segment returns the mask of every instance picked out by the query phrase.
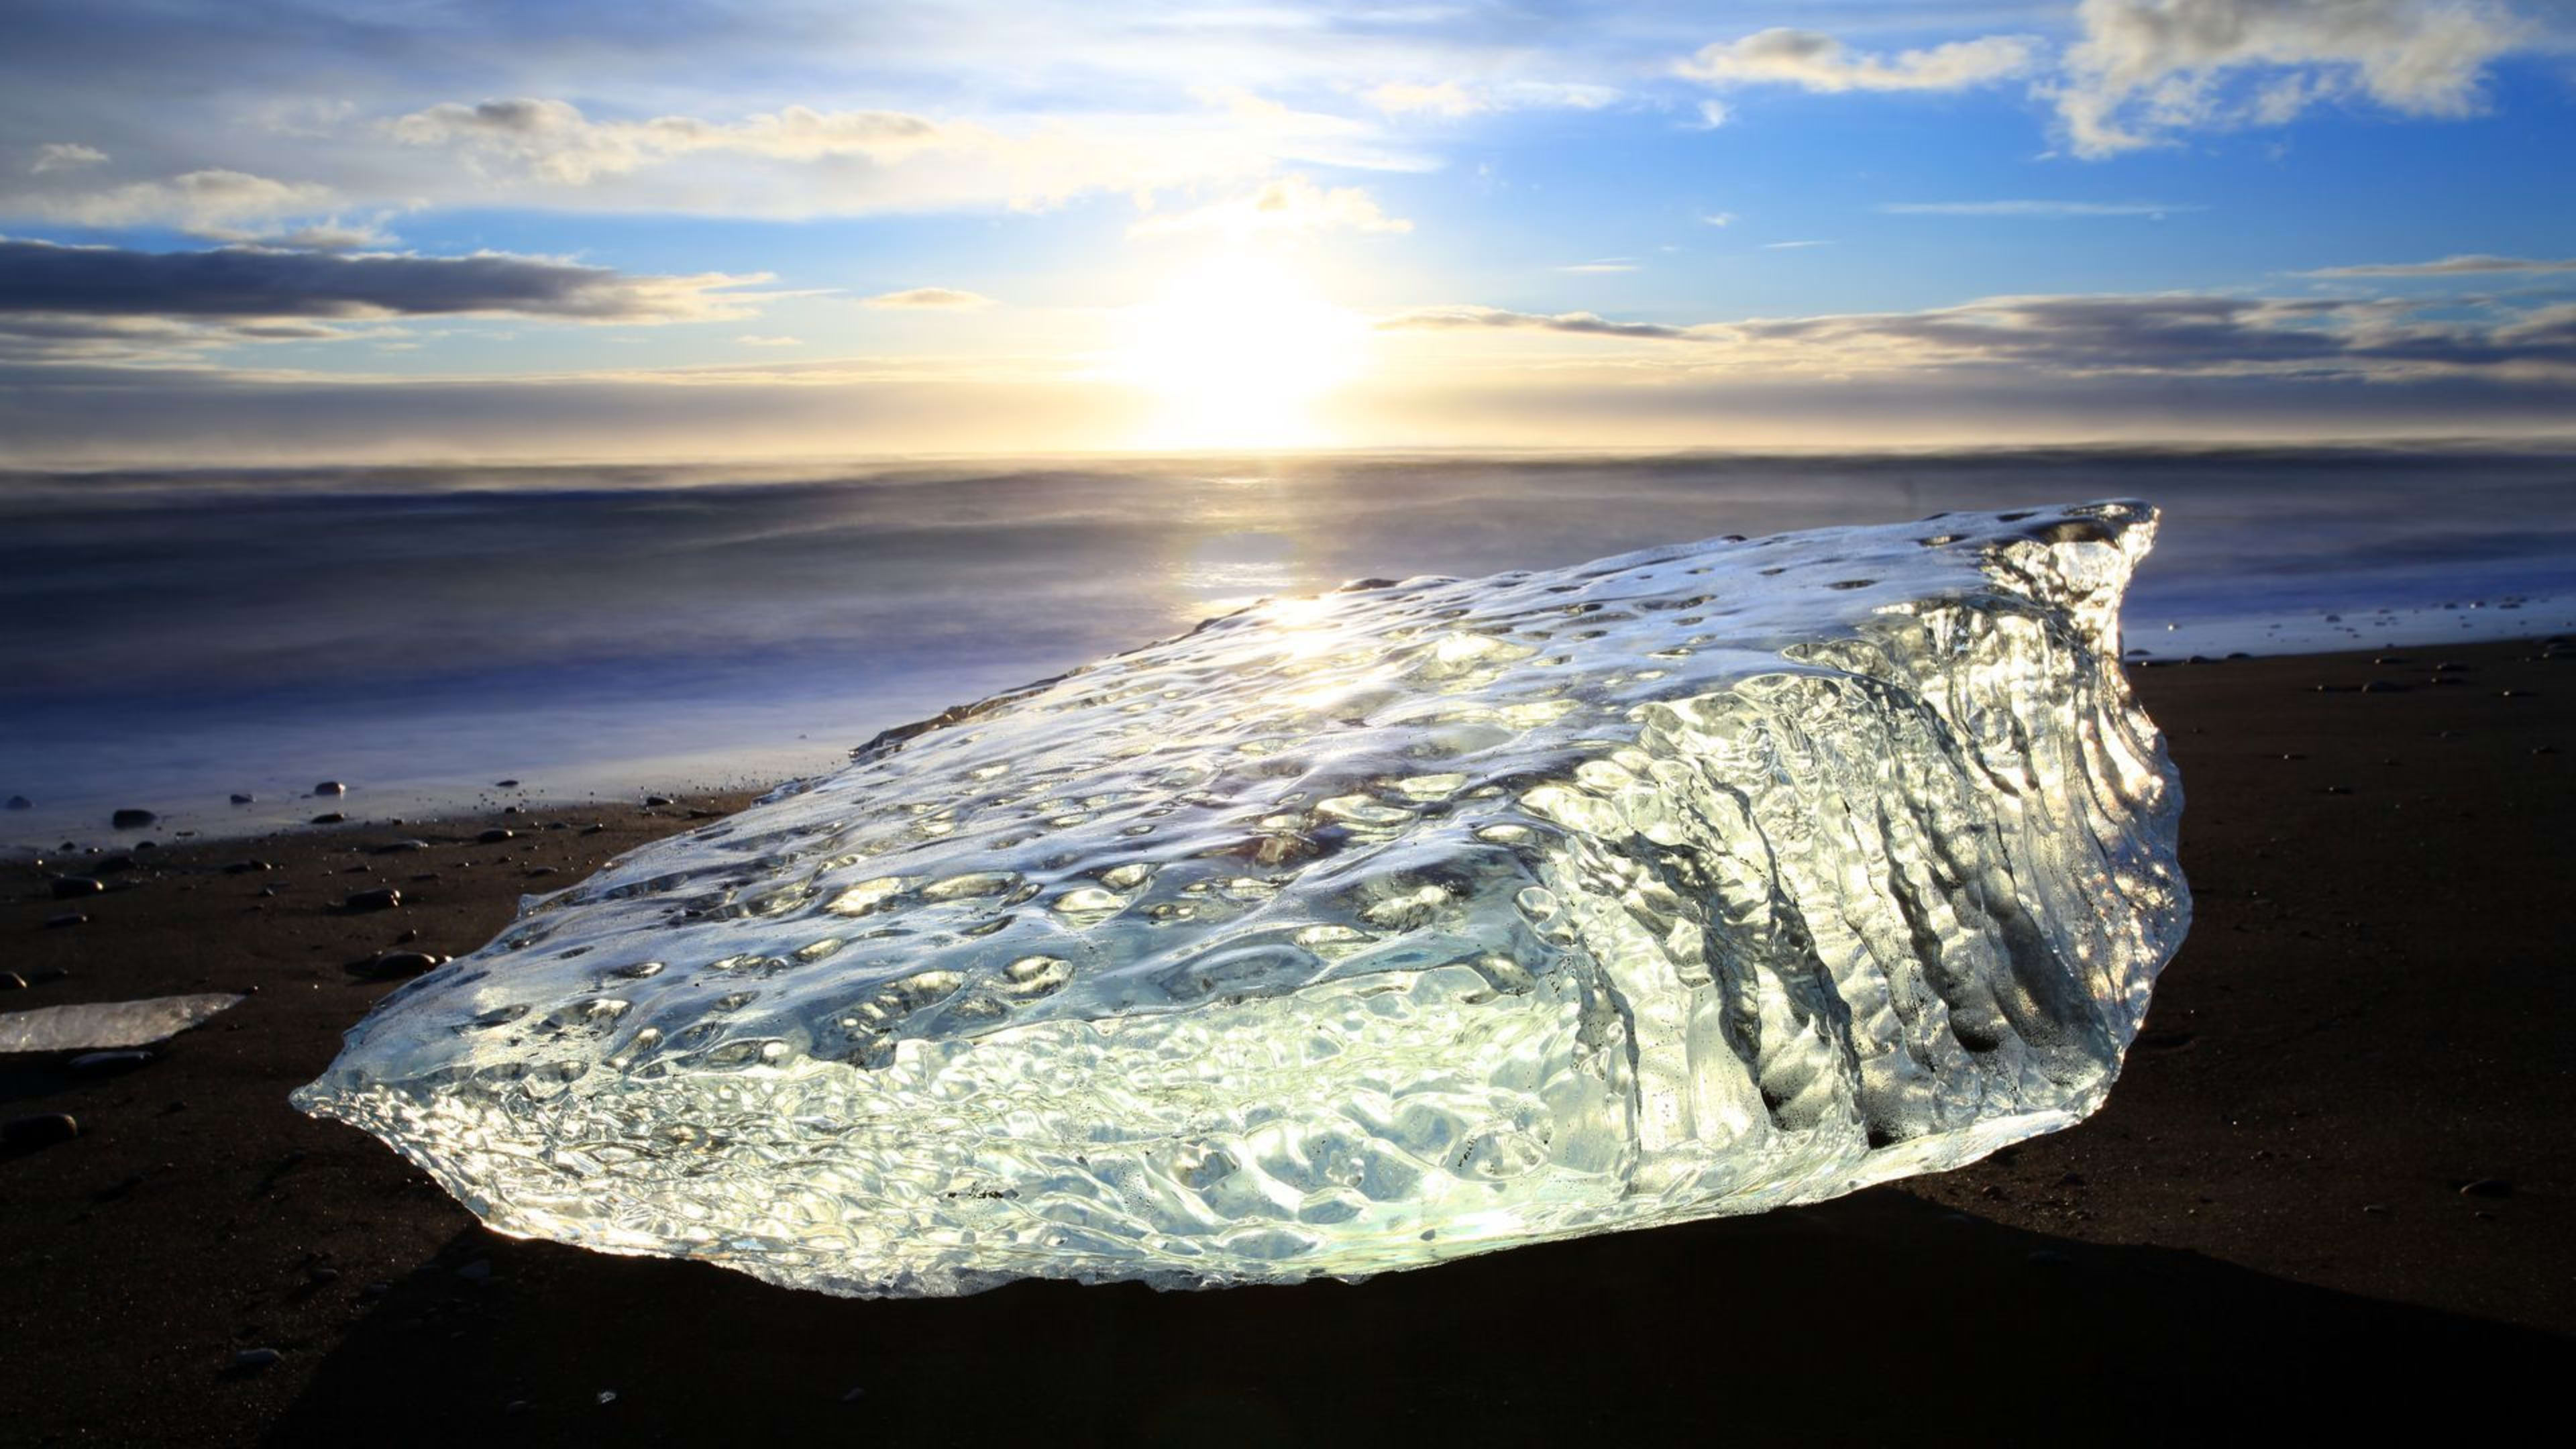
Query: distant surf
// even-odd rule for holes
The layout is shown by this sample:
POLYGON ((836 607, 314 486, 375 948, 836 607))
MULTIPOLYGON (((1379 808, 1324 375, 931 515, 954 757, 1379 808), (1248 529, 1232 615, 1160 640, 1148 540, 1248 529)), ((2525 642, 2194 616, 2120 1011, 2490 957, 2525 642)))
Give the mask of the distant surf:
POLYGON ((2396 646, 2576 629, 2576 455, 2558 452, 2270 448, 1622 458, 1341 455, 790 468, 455 467, 0 473, 0 794, 30 801, 0 817, 0 841, 107 840, 113 809, 153 809, 157 832, 240 833, 341 810, 358 819, 452 809, 511 786, 544 801, 775 780, 826 769, 878 730, 1146 641, 1265 596, 1326 590, 1348 579, 1555 566, 1660 543, 2113 495, 2150 498, 2164 510, 2163 542, 2130 597, 2129 640, 2160 658, 2396 646), (318 805, 309 791, 324 778, 349 782, 349 795, 318 805))

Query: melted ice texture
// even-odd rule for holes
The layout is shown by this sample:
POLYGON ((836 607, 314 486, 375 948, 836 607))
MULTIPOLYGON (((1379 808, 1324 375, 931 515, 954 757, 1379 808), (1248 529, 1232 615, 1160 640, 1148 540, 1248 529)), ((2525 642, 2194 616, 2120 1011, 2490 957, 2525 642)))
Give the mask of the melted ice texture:
POLYGON ((1765 1209, 1955 1165, 2082 1118, 2102 1102, 2190 912, 2174 853, 2180 783, 2120 672, 2119 596, 2155 531, 2150 507, 2108 503, 1658 548, 1559 571, 1356 584, 1323 598, 1275 600, 877 741, 838 774, 790 786, 731 819, 636 850, 573 889, 533 900, 499 941, 384 998, 298 1105, 380 1135, 500 1230, 611 1251, 700 1257, 792 1285, 854 1295, 956 1294, 1031 1275, 1183 1286, 1365 1275, 1536 1240, 1765 1209))

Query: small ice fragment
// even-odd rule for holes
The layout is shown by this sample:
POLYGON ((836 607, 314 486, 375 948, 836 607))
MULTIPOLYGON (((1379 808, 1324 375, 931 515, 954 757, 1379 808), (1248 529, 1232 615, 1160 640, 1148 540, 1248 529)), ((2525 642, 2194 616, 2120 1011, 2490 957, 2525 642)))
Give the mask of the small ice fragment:
POLYGON ((0 1013, 0 1052, 87 1051, 150 1046, 200 1024, 245 999, 237 994, 203 993, 118 1002, 53 1006, 20 1012, 0 1013))

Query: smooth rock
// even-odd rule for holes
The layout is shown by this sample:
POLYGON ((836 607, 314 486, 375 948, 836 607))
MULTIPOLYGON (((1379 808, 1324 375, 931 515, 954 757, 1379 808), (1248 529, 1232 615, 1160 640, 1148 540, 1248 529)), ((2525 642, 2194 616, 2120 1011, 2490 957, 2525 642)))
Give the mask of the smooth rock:
POLYGON ((22 795, 12 795, 6 802, 5 808, 9 810, 28 810, 33 808, 31 800, 22 795))
POLYGON ((49 886, 52 898, 59 900, 73 899, 102 893, 105 888, 103 883, 93 878, 67 875, 52 877, 49 886))
POLYGON ((10 1147, 31 1148, 53 1145, 72 1140, 81 1135, 77 1120, 68 1114, 52 1113, 15 1118, 0 1125, 0 1143, 10 1147))
POLYGON ((343 900, 344 909, 360 912, 371 912, 396 908, 402 904, 402 897, 397 889, 387 887, 352 893, 343 900))
POLYGON ((155 823, 158 818, 153 811, 136 808, 115 810, 111 818, 112 827, 121 830, 145 828, 155 823))
POLYGON ((311 793, 315 796, 340 796, 346 793, 347 788, 344 783, 336 781, 324 781, 315 785, 311 793))
POLYGON ((333 825, 344 823, 347 818, 343 812, 327 812, 311 818, 310 823, 316 825, 333 825))

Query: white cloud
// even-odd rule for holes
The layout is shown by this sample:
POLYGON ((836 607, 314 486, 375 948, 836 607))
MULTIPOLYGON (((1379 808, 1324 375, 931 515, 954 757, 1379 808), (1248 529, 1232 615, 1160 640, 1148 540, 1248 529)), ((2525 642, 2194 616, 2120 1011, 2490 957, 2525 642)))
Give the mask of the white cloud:
POLYGON ((884 163, 954 141, 931 121, 904 113, 874 110, 822 112, 798 105, 724 124, 678 115, 637 122, 605 122, 588 119, 577 107, 557 99, 514 98, 474 104, 445 103, 390 121, 389 134, 406 145, 457 148, 476 158, 507 161, 540 180, 572 185, 629 173, 681 154, 723 152, 794 160, 853 155, 884 163))
POLYGON ((1696 109, 1699 119, 1695 129, 1714 130, 1723 127, 1732 119, 1732 109, 1724 102, 1712 99, 1699 101, 1696 109))
POLYGON ((938 287, 918 287, 880 294, 861 299, 864 306, 886 309, 971 309, 994 305, 994 299, 971 291, 938 287))
POLYGON ((1702 215, 1699 219, 1706 225, 1721 228, 1729 227, 1739 219, 1733 212, 1715 212, 1702 215))
POLYGON ((1834 241, 1827 239, 1800 239, 1779 241, 1763 244, 1764 249, 1777 250, 1793 250, 1817 248, 1835 245, 1834 241))
POLYGON ((1638 264, 1632 259, 1623 257, 1599 259, 1582 263, 1561 266, 1555 269, 1565 273, 1594 274, 1626 273, 1638 270, 1638 264))
POLYGON ((1813 31, 1773 27, 1735 41, 1710 44, 1675 66, 1681 76, 1713 84, 1787 84, 1818 92, 1879 91, 1953 91, 1993 83, 2029 71, 2039 54, 2038 43, 2029 37, 1994 36, 1905 51, 1890 57, 1853 51, 1837 38, 1813 31))
POLYGON ((1414 228, 1410 220, 1387 216, 1366 190, 1357 187, 1323 188, 1303 176, 1291 175, 1270 180, 1248 194, 1182 212, 1149 216, 1130 226, 1129 236, 1140 238, 1206 232, 1240 236, 1266 232, 1315 232, 1344 229, 1375 233, 1408 233, 1414 228))
POLYGON ((2319 102, 2357 95, 2411 116, 2462 116, 2480 109, 2486 67, 2527 40, 2530 31, 2491 0, 2084 0, 2076 13, 2082 39, 2066 53, 2062 77, 2049 89, 2074 152, 2096 158, 2167 142, 2192 129, 2282 124, 2319 102))
POLYGON ((790 348, 804 345, 802 339, 792 336, 769 336, 746 334, 734 339, 740 345, 768 348, 790 348))
POLYGON ((2206 209, 2196 205, 2174 205, 2152 202, 2095 202, 2027 199, 1963 202, 1889 203, 1877 208, 1887 214, 2053 219, 2112 217, 2160 217, 2179 212, 2193 212, 2206 209))
POLYGON ((2523 273, 2576 273, 2576 259, 2530 259, 2477 254, 2452 256, 2428 262, 2363 264, 2326 268, 2305 272, 2300 275, 2323 278, 2410 277, 2523 273))
POLYGON ((13 209, 54 221, 104 229, 166 224, 194 234, 234 240, 250 229, 276 224, 281 218, 315 214, 331 205, 336 195, 326 186, 281 181, 232 170, 206 169, 162 180, 137 181, 88 192, 50 193, 22 199, 13 209))
POLYGON ((76 143, 46 143, 38 147, 35 158, 28 168, 30 175, 69 171, 104 163, 110 158, 106 153, 90 146, 76 143))
POLYGON ((1389 114, 1422 113, 1454 118, 1504 110, 1550 108, 1595 110, 1619 100, 1620 92, 1608 86, 1575 82, 1518 80, 1472 82, 1445 80, 1433 83, 1386 82, 1367 89, 1363 94, 1374 107, 1389 114))

